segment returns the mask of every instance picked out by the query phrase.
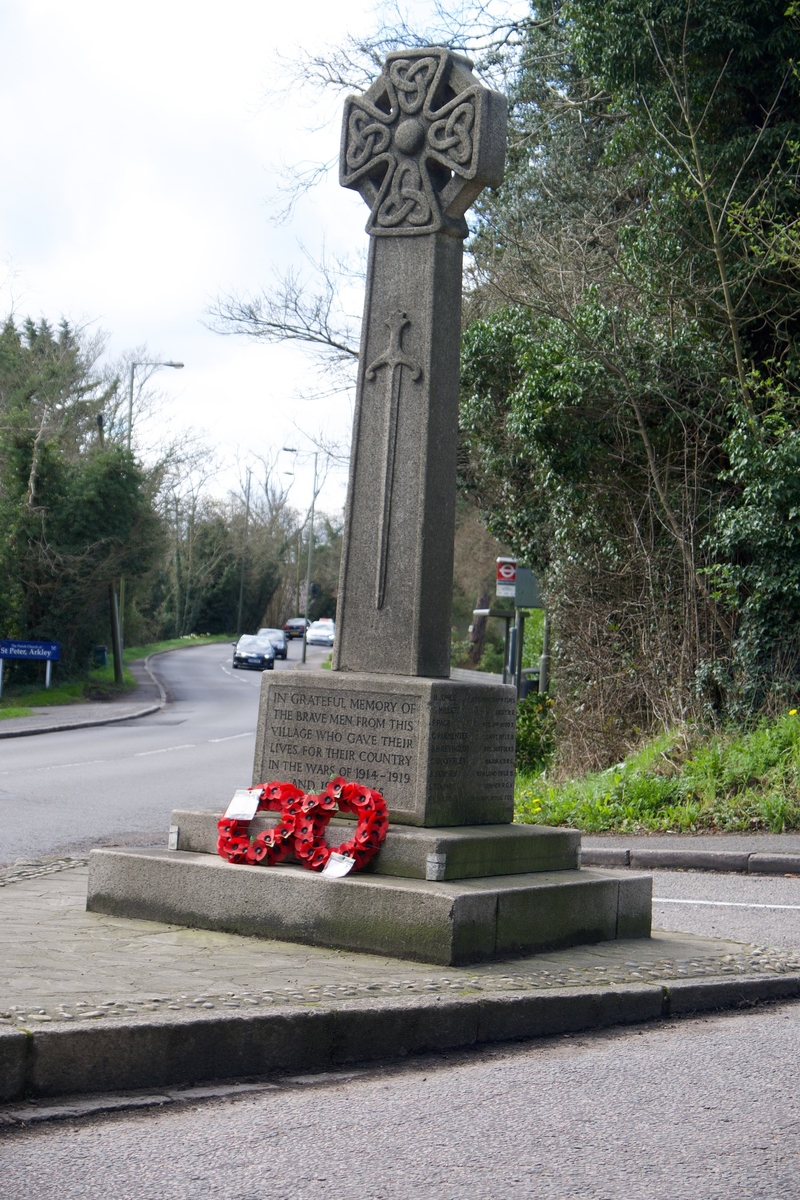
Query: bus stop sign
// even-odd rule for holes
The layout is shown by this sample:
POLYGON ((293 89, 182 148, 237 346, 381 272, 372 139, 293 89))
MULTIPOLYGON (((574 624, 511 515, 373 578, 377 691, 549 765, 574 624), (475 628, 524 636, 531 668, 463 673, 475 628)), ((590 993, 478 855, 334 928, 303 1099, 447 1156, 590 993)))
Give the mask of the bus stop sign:
POLYGON ((514 598, 516 589, 517 563, 515 559, 507 558, 498 558, 496 576, 496 596, 514 598))

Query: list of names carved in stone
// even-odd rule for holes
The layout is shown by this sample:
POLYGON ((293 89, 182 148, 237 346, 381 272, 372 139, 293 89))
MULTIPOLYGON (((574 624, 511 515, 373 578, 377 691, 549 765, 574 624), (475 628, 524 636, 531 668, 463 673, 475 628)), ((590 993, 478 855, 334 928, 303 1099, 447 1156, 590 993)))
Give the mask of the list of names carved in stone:
POLYGON ((476 705, 474 693, 469 696, 454 689, 439 691, 431 709, 430 758, 430 777, 444 785, 470 779, 483 794, 504 796, 513 788, 515 773, 515 731, 516 705, 513 697, 484 705, 476 705))

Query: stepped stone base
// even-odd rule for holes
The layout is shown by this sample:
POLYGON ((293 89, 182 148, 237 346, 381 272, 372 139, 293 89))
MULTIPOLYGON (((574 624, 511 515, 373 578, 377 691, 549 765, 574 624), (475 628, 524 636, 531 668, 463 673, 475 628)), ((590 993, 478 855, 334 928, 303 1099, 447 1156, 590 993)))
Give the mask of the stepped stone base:
POLYGON ((466 964, 599 941, 650 936, 651 876, 626 875, 623 879, 601 871, 564 870, 438 882, 361 873, 333 880, 295 866, 260 867, 228 864, 216 855, 164 850, 94 850, 90 856, 87 910, 119 916, 155 920, 260 937, 383 954, 445 965, 466 964))
MULTIPOLYGON (((544 871, 575 870, 580 866, 580 834, 573 830, 540 826, 511 824, 507 825, 431 828, 391 825, 381 851, 362 873, 431 880, 451 880, 544 871)), ((174 809, 171 822, 178 829, 177 850, 197 853, 216 854, 218 812, 174 809)), ((331 846, 339 845, 352 835, 352 821, 335 819, 328 826, 326 841, 331 846)), ((277 814, 260 813, 249 826, 251 837, 271 827, 277 822, 277 814)))

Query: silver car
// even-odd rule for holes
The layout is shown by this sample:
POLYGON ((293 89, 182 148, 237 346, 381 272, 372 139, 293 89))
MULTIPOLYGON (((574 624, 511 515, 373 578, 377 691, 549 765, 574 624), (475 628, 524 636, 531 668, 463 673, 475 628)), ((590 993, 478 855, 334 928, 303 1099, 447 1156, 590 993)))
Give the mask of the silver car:
POLYGON ((306 639, 308 644, 332 647, 334 643, 335 629, 334 622, 330 619, 324 619, 312 623, 307 632, 306 639))

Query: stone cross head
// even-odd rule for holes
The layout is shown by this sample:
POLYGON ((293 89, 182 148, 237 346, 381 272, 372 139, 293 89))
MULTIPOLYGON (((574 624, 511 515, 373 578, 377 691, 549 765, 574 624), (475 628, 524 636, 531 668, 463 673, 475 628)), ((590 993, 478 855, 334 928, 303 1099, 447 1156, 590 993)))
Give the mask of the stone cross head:
POLYGON ((371 236, 407 236, 444 232, 463 238, 468 233, 464 215, 485 186, 497 186, 503 178, 506 141, 506 102, 503 96, 482 86, 473 74, 471 61, 439 46, 390 53, 380 76, 362 97, 349 97, 345 103, 340 162, 340 184, 359 191, 371 210, 366 229, 371 236))

